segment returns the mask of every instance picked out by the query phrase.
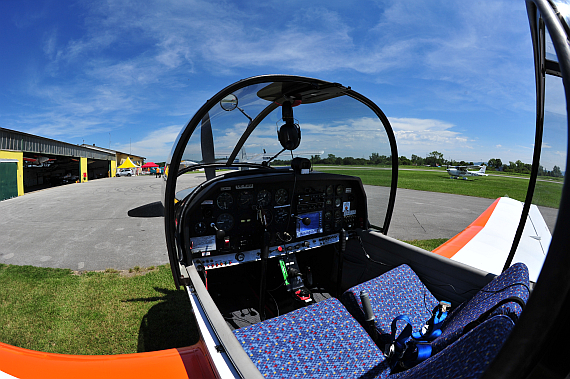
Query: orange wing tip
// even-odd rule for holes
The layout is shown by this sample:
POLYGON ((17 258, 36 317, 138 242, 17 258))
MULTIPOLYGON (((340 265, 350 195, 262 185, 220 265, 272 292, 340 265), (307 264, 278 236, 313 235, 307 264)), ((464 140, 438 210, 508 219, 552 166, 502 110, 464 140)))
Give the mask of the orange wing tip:
POLYGON ((501 198, 498 198, 474 221, 466 228, 461 232, 437 248, 433 250, 433 253, 449 258, 451 258, 458 252, 480 232, 484 228, 494 211, 501 198))

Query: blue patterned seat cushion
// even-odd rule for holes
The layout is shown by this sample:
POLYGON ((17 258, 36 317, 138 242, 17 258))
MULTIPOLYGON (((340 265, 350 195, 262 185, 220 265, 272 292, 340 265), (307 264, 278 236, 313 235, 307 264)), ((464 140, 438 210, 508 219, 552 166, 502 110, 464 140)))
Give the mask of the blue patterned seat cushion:
POLYGON ((495 357, 515 325, 512 319, 505 315, 497 315, 490 318, 460 338, 440 352, 407 371, 391 375, 390 378, 396 379, 429 378, 449 379, 454 378, 470 379, 479 378, 495 357))
MULTIPOLYGON (((439 303, 423 284, 411 268, 404 264, 393 269, 376 278, 351 288, 343 294, 342 299, 347 308, 362 325, 364 321, 364 314, 359 295, 362 290, 368 291, 378 328, 381 333, 390 333, 390 326, 393 319, 402 314, 408 315, 413 326, 413 331, 418 331, 431 316, 431 310, 439 303)), ((455 308, 448 316, 441 327, 442 334, 431 343, 433 354, 437 353, 458 339, 464 332, 464 327, 504 299, 514 296, 519 297, 526 303, 529 295, 529 278, 527 266, 522 263, 516 263, 489 283, 472 298, 455 308)), ((508 302, 493 311, 488 317, 501 314, 509 315, 516 320, 522 311, 521 306, 515 302, 508 302)), ((398 326, 398 334, 405 324, 401 322, 398 326)))
MULTIPOLYGON (((399 315, 408 315, 414 331, 418 331, 431 316, 433 309, 439 302, 424 285, 412 269, 408 265, 404 264, 389 271, 378 277, 351 288, 342 295, 341 299, 347 308, 360 323, 364 324, 364 313, 359 293, 364 290, 368 292, 378 329, 383 334, 389 334, 392 321, 399 315)), ((399 329, 405 325, 398 324, 399 329)))
MULTIPOLYGON (((529 276, 527 267, 522 263, 516 263, 500 275, 495 278, 482 289, 472 298, 458 307, 450 313, 442 325, 442 335, 432 342, 432 348, 434 354, 441 350, 459 338, 463 332, 463 328, 469 323, 478 319, 478 317, 503 300, 513 296, 519 297, 526 303, 529 296, 529 276)), ((488 317, 501 314, 508 315, 517 320, 523 310, 517 302, 508 302, 493 311, 488 317)))
POLYGON ((313 305, 246 327, 233 331, 236 337, 261 373, 267 378, 313 377, 352 378, 352 377, 375 378, 387 377, 389 371, 383 355, 366 332, 353 318, 337 299, 331 298, 313 305))

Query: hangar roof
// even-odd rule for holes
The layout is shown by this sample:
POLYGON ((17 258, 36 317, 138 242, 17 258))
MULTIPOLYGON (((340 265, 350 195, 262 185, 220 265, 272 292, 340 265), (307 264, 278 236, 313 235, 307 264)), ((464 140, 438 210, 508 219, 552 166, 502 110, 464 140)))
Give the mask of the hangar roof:
POLYGON ((10 129, 0 128, 0 150, 7 150, 27 152, 31 153, 78 157, 82 157, 101 160, 115 160, 116 155, 115 152, 108 152, 99 150, 89 149, 85 147, 51 139, 17 131, 9 130, 10 129))

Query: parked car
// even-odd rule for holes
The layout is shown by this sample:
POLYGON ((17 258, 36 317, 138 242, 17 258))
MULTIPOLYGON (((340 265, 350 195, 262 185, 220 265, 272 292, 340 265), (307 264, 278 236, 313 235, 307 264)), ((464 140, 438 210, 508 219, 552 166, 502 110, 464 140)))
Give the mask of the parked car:
POLYGON ((128 168, 122 168, 124 169, 119 169, 119 170, 116 175, 117 177, 124 176, 130 176, 134 175, 134 171, 132 169, 128 168))
POLYGON ((66 184, 75 183, 80 180, 80 177, 76 175, 71 175, 73 174, 69 173, 68 174, 64 176, 61 178, 61 182, 62 184, 66 184))

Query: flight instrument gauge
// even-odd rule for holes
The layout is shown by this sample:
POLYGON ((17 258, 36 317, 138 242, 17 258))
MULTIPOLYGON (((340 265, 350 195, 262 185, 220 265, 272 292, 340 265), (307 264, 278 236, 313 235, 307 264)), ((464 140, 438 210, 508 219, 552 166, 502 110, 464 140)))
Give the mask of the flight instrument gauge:
POLYGON ((223 210, 227 210, 231 208, 233 204, 233 198, 231 194, 227 192, 223 192, 217 197, 216 202, 218 207, 223 210))
POLYGON ((334 192, 333 185, 328 185, 326 189, 326 192, 327 196, 332 196, 334 192))
POLYGON ((343 194, 344 192, 344 186, 342 185, 338 185, 336 189, 336 194, 339 196, 343 194))
POLYGON ((260 207, 267 207, 271 202, 271 193, 266 190, 262 190, 258 192, 257 197, 257 202, 260 207))
POLYGON ((227 213, 222 213, 224 214, 219 215, 216 221, 216 226, 220 229, 225 231, 229 231, 233 228, 234 222, 233 216, 227 213))
POLYGON ((275 201, 277 205, 283 205, 287 203, 288 199, 288 193, 286 189, 280 188, 282 189, 278 189, 275 194, 275 201))
POLYGON ((253 202, 254 196, 252 192, 250 191, 241 191, 239 195, 238 200, 239 206, 242 208, 248 208, 253 202))
POLYGON ((289 216, 289 211, 284 208, 280 208, 276 210, 275 215, 275 219, 276 223, 281 224, 285 223, 288 220, 289 216))
POLYGON ((202 235, 206 232, 207 228, 207 226, 204 222, 200 222, 195 225, 195 231, 198 235, 202 235))

